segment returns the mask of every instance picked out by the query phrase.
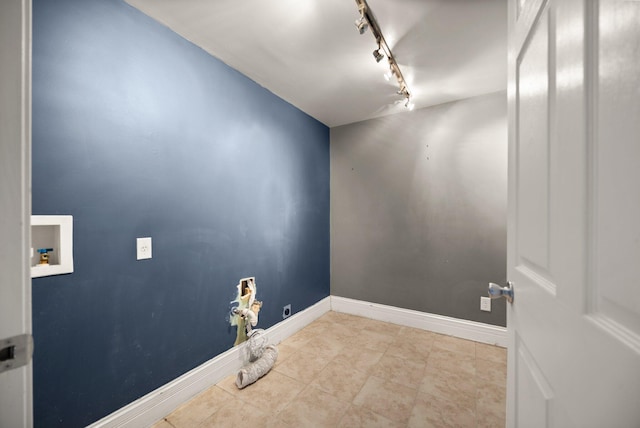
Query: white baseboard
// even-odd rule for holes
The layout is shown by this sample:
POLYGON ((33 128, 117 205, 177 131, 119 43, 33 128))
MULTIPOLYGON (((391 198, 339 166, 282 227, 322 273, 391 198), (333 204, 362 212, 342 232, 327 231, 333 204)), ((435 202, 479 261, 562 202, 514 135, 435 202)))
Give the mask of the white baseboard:
MULTIPOLYGON (((238 372, 246 361, 245 346, 241 345, 232 348, 146 395, 98 421, 90 425, 89 428, 130 428, 149 427, 198 394, 221 381, 226 377, 238 372)), ((266 330, 270 343, 277 344, 312 322, 330 310, 330 298, 327 297, 314 305, 288 318, 266 330)))
POLYGON ((412 327, 483 343, 500 346, 507 348, 507 329, 503 327, 427 313, 385 305, 367 302, 336 296, 331 296, 331 310, 405 326, 412 327))
MULTIPOLYGON (((330 310, 356 315, 378 320, 454 336, 470 340, 507 347, 507 336, 505 328, 481 323, 453 318, 335 296, 330 296, 266 330, 270 343, 277 344, 306 326, 330 310)), ((238 371, 246 361, 245 346, 234 347, 98 421, 90 425, 89 428, 130 428, 149 427, 198 394, 238 371)))
POLYGON ((269 341, 274 344, 278 344, 285 339, 291 336, 323 315, 331 310, 331 297, 327 297, 312 306, 300 312, 295 314, 265 331, 268 333, 269 341))

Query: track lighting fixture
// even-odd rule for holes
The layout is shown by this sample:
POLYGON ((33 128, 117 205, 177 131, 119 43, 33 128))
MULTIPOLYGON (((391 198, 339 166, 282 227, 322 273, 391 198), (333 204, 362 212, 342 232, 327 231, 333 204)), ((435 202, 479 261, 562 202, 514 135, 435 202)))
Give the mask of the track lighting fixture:
POLYGON ((381 51, 381 40, 377 38, 377 42, 378 48, 372 52, 375 60, 379 63, 384 57, 384 55, 381 51))
POLYGON ((360 13, 360 18, 355 21, 355 24, 358 29, 358 30, 361 35, 365 33, 368 28, 369 24, 368 25, 367 19, 365 15, 365 5, 363 4, 358 4, 360 13))
POLYGON ((355 23, 356 27, 357 27, 360 34, 364 34, 368 28, 368 24, 366 19, 363 15, 362 17, 356 20, 355 23))
POLYGON ((366 0, 355 0, 361 17, 355 21, 356 26, 360 34, 364 34, 369 26, 375 38, 378 45, 377 49, 372 52, 376 62, 380 62, 386 55, 389 63, 389 70, 384 76, 386 80, 390 80, 395 75, 400 89, 397 93, 406 98, 405 107, 412 110, 414 105, 411 101, 411 95, 407 87, 407 84, 397 63, 383 35, 375 17, 366 0))
POLYGON ((380 52, 380 48, 377 49, 373 51, 373 55, 376 61, 376 62, 380 62, 384 57, 384 54, 380 52))
POLYGON ((405 104, 405 107, 410 110, 412 110, 415 108, 415 104, 411 101, 411 96, 407 96, 405 104))

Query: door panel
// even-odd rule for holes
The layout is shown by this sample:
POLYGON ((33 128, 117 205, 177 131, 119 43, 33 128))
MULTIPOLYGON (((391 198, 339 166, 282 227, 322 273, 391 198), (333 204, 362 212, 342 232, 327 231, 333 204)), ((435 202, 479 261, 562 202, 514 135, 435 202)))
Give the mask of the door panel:
POLYGON ((597 137, 593 142, 593 169, 591 181, 594 185, 593 194, 594 226, 594 280, 591 284, 590 294, 592 298, 590 310, 600 322, 611 327, 618 339, 640 350, 640 287, 629 288, 628 284, 637 284, 640 277, 640 228, 628 226, 640 221, 640 196, 636 172, 640 165, 640 100, 640 60, 640 6, 639 2, 603 1, 595 12, 599 23, 595 50, 597 54, 592 63, 598 70, 595 118, 597 137), (615 251, 619 248, 625 251, 615 251))
POLYGON ((517 187, 517 194, 528 196, 517 200, 517 210, 518 224, 527 226, 517 228, 518 259, 527 268, 538 272, 543 275, 548 272, 549 262, 549 193, 548 104, 548 21, 545 14, 538 20, 532 29, 530 38, 522 50, 518 63, 517 75, 519 82, 519 92, 518 99, 525 99, 524 103, 517 102, 518 116, 518 139, 516 143, 518 158, 527 160, 518 164, 517 187))
POLYGON ((541 370, 537 365, 533 357, 524 345, 520 337, 516 337, 516 345, 515 350, 517 387, 516 388, 516 400, 519 404, 517 411, 517 426, 536 428, 549 426, 549 414, 553 398, 553 394, 549 384, 541 370))
POLYGON ((637 189, 640 177, 640 51, 640 1, 595 0, 512 0, 509 4, 509 151, 508 277, 514 284, 515 298, 508 310, 509 337, 507 423, 510 427, 534 426, 565 427, 640 427, 640 293, 640 193, 637 189))
MULTIPOLYGON (((517 85, 514 107, 515 113, 513 150, 516 164, 514 180, 515 213, 513 272, 509 278, 517 282, 517 299, 525 298, 539 307, 548 306, 556 297, 556 286, 552 280, 551 265, 552 242, 550 233, 551 205, 550 188, 551 184, 550 115, 550 66, 549 11, 547 3, 530 1, 523 4, 523 19, 519 20, 521 28, 526 29, 515 63, 515 78, 517 85)), ((545 346, 545 338, 537 334, 533 326, 546 326, 542 314, 522 312, 520 316, 522 327, 515 333, 510 354, 513 360, 515 379, 511 390, 516 397, 512 423, 519 427, 548 427, 550 404, 554 394, 551 386, 545 377, 545 362, 529 350, 545 346)))
POLYGON ((548 280, 550 276, 549 267, 550 248, 549 233, 549 165, 549 92, 548 69, 549 57, 548 23, 547 14, 543 13, 533 24, 526 41, 520 53, 516 72, 518 81, 517 120, 516 126, 518 131, 515 147, 518 161, 517 174, 517 195, 526 195, 526 198, 518 198, 516 202, 516 214, 519 227, 515 230, 517 246, 517 267, 523 274, 541 278, 533 283, 543 286, 555 295, 555 286, 548 280), (527 102, 521 103, 521 98, 527 102), (523 158, 527 162, 520 162, 523 158))

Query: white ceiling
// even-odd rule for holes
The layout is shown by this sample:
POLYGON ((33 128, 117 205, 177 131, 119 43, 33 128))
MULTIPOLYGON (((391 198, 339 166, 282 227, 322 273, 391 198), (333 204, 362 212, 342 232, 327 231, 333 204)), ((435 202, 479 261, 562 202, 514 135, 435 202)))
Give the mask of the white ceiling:
MULTIPOLYGON (((353 22, 360 16, 354 0, 125 0, 132 5, 316 119, 332 127, 405 111, 395 80, 385 81, 383 75, 388 68, 383 61, 376 63, 371 52, 378 47, 370 31, 360 36, 353 22)), ((506 89, 506 70, 507 0, 367 0, 407 82, 417 109, 506 89)))

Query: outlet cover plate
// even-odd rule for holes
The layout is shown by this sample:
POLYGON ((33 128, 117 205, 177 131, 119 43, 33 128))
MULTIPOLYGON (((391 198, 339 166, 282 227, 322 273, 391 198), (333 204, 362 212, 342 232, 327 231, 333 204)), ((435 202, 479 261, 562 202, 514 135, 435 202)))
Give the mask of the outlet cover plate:
POLYGON ((288 318, 291 314, 291 304, 289 304, 283 307, 283 319, 284 319, 288 318))
POLYGON ((142 238, 137 238, 136 242, 137 244, 137 260, 150 259, 152 258, 152 237, 144 237, 142 238))
POLYGON ((484 297, 481 297, 480 306, 481 311, 491 312, 491 298, 482 296, 484 297))

